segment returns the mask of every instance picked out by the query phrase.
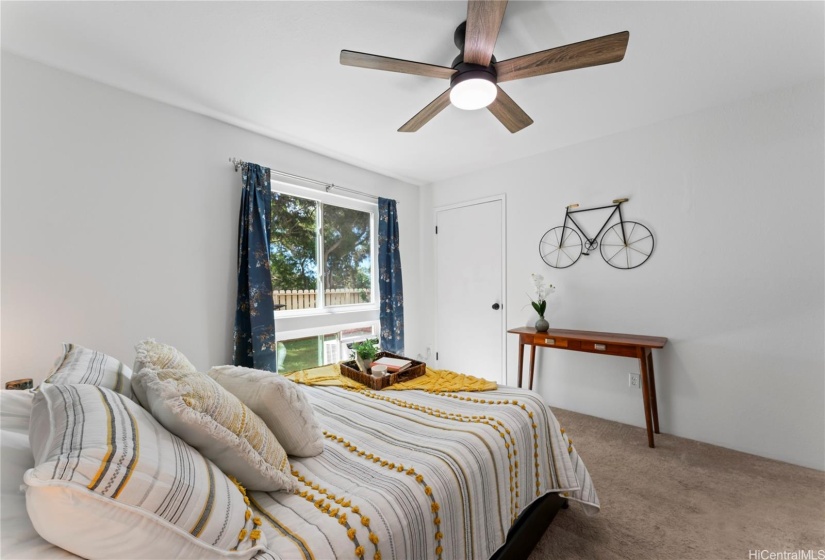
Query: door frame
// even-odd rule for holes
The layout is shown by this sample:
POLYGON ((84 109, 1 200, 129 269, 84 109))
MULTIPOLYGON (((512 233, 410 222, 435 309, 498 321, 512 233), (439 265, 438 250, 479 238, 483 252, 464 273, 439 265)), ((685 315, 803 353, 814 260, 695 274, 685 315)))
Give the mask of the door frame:
MULTIPOLYGON (((501 369, 499 383, 503 385, 507 384, 508 377, 507 366, 507 342, 506 338, 507 328, 507 315, 509 308, 507 301, 507 276, 506 209, 506 195, 502 193, 497 195, 434 207, 433 212, 433 223, 437 229, 438 223, 438 216, 439 212, 478 205, 497 201, 501 202, 501 245, 502 249, 501 256, 501 304, 503 310, 501 314, 501 369)), ((438 330, 438 316, 439 312, 438 303, 438 246, 437 235, 433 229, 434 241, 434 267, 436 284, 435 289, 434 307, 435 307, 434 328, 436 352, 437 354, 439 341, 438 330)))

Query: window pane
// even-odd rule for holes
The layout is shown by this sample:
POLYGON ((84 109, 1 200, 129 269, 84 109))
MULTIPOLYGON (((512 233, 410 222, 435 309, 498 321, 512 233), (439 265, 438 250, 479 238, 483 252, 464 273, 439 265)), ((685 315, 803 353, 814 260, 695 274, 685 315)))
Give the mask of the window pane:
POLYGON ((318 290, 317 285, 318 264, 317 259, 317 243, 316 228, 317 202, 273 191, 271 208, 272 212, 270 247, 274 303, 287 310, 313 308, 317 307, 318 290))
POLYGON ((281 363, 279 358, 279 365, 278 369, 279 373, 286 373, 316 367, 323 364, 321 362, 322 355, 319 355, 319 336, 314 336, 305 338, 284 341, 279 343, 279 353, 284 351, 281 348, 281 344, 285 350, 285 357, 281 363))
POLYGON ((324 275, 325 305, 330 306, 359 304, 371 302, 371 282, 372 274, 370 213, 366 212, 329 205, 324 205, 323 210, 324 255, 325 271, 324 275))
MULTIPOLYGON (((343 330, 330 332, 321 335, 282 341, 278 342, 278 373, 286 373, 352 359, 350 347, 352 343, 371 338, 377 345, 377 324, 359 327, 350 328, 342 324, 343 330)), ((333 326, 329 329, 341 329, 333 326)))

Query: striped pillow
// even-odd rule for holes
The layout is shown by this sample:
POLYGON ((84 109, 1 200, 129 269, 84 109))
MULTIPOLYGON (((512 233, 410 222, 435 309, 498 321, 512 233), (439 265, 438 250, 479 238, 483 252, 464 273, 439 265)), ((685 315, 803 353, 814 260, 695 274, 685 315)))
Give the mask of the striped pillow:
POLYGON ((85 558, 196 558, 213 557, 247 559, 266 546, 265 538, 257 528, 260 520, 252 517, 244 493, 210 461, 159 425, 149 413, 132 401, 110 390, 90 385, 45 385, 34 397, 29 435, 36 466, 25 473, 27 510, 35 528, 42 537, 58 546, 85 558))
POLYGON ((121 362, 100 352, 69 343, 63 343, 63 355, 58 358, 55 368, 45 382, 56 385, 88 384, 107 388, 134 399, 131 387, 130 380, 133 371, 121 362))
POLYGON ((262 491, 295 490, 298 484, 292 475, 286 452, 273 434, 262 420, 236 397, 206 375, 198 372, 172 369, 155 370, 147 367, 135 373, 132 380, 135 393, 139 395, 144 405, 161 424, 212 460, 226 473, 236 477, 249 489, 262 491))

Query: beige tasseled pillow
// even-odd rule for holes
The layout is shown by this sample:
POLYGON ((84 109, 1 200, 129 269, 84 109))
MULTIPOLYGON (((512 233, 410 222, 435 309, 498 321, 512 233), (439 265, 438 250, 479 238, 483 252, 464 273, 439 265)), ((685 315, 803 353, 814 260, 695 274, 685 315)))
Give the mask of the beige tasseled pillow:
MULTIPOLYGON (((265 491, 294 490, 298 485, 292 475, 286 452, 273 434, 262 420, 236 397, 206 375, 186 368, 182 360, 176 360, 184 369, 157 369, 149 362, 132 376, 132 386, 142 403, 163 426, 200 451, 226 473, 235 477, 248 489, 265 491)), ((162 356, 169 357, 171 352, 163 352, 162 356)))

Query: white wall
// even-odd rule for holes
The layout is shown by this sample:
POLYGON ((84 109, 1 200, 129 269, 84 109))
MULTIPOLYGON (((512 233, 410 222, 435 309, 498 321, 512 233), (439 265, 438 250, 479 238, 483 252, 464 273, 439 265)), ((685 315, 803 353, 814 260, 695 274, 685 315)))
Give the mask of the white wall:
MULTIPOLYGON (((402 262, 408 271, 419 270, 419 201, 416 187, 203 117, 3 53, 2 58, 2 265, 2 381, 26 376, 42 381, 65 340, 104 351, 132 365, 135 342, 151 336, 180 348, 199 368, 230 362, 236 290, 237 234, 241 178, 227 161, 231 155, 282 170, 399 200, 402 262)), ((411 271, 405 289, 408 354, 419 353, 418 285, 411 271)), ((279 321, 278 328, 298 328, 306 323, 286 326, 279 321)))
MULTIPOLYGON (((549 299, 548 319, 553 327, 668 336, 668 346, 655 354, 660 421, 664 432, 825 470, 825 329, 823 317, 825 282, 823 83, 819 81, 514 162, 436 184, 421 194, 431 210, 423 216, 431 223, 433 207, 505 192, 507 197, 508 225, 508 323, 515 327, 533 323, 535 316, 528 304, 531 272, 543 273, 558 289, 549 299), (541 261, 536 247, 543 232, 562 223, 565 205, 578 202, 584 207, 603 205, 618 197, 629 197, 624 218, 647 224, 658 242, 652 258, 638 270, 613 270, 596 253, 565 270, 552 269, 541 261)), ((636 360, 553 350, 539 351, 538 389, 551 405, 644 427, 640 390, 628 388, 628 373, 638 371, 636 360)), ((508 379, 516 380, 517 343, 513 334, 508 337, 508 379)), ((432 223, 422 225, 422 248, 432 259, 432 223)), ((433 281, 422 287, 424 299, 432 302, 433 281)), ((468 248, 467 260, 477 258, 473 248, 468 248)), ((431 309, 425 319, 432 325, 435 311, 431 309)))

